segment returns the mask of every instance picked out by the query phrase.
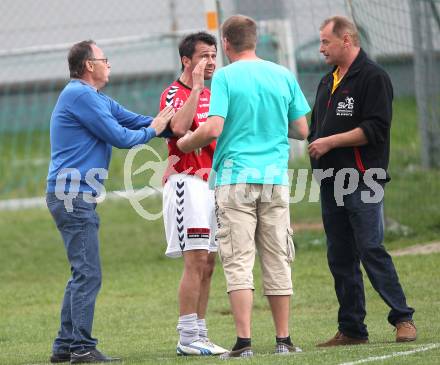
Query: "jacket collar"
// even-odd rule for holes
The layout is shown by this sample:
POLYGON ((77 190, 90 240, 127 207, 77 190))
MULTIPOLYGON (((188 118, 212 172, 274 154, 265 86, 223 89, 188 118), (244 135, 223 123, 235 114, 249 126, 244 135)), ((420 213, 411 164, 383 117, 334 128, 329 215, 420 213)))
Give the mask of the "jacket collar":
MULTIPOLYGON (((361 48, 357 56, 353 62, 350 66, 345 76, 344 77, 345 79, 350 77, 358 73, 361 69, 365 63, 367 61, 368 57, 364 50, 361 48)), ((331 81, 332 81, 334 71, 336 70, 338 66, 337 65, 332 68, 332 70, 323 78, 323 83, 327 83, 331 81)))
POLYGON ((357 56, 349 68, 348 72, 347 72, 346 76, 351 76, 359 72, 365 63, 367 59, 367 55, 362 48, 361 48, 358 55, 357 56))

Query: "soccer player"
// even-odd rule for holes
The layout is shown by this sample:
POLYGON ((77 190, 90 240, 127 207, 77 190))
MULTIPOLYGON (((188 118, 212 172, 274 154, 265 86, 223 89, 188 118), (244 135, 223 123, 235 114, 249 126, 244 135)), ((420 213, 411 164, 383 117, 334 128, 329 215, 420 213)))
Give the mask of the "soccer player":
POLYGON ((178 293, 180 314, 177 327, 180 336, 177 348, 177 355, 217 355, 227 351, 209 341, 205 317, 207 309, 210 285, 215 263, 215 254, 217 250, 215 239, 216 226, 214 196, 213 191, 209 190, 207 180, 212 164, 215 141, 198 151, 183 153, 177 146, 177 142, 180 137, 195 130, 206 121, 209 108, 210 92, 204 85, 204 81, 212 78, 216 65, 216 39, 208 33, 201 32, 187 35, 178 46, 182 67, 182 75, 161 94, 160 109, 172 105, 176 112, 169 125, 175 137, 168 139, 169 165, 164 177, 163 205, 164 221, 167 243, 166 255, 170 257, 183 257, 184 267, 178 293))
POLYGON ((214 156, 213 169, 216 173, 215 188, 219 227, 217 235, 220 256, 227 282, 227 287, 236 326, 237 340, 232 350, 221 357, 248 357, 253 355, 251 344, 251 316, 254 286, 252 272, 257 248, 261 262, 264 292, 269 301, 275 325, 276 335, 275 353, 282 354, 299 351, 292 343, 289 332, 289 305, 292 292, 291 268, 294 252, 291 235, 289 205, 289 190, 287 172, 289 149, 288 137, 303 139, 307 136, 308 128, 305 115, 311 110, 293 74, 282 66, 260 59, 256 54, 257 33, 255 21, 249 17, 238 15, 228 18, 222 25, 223 48, 231 64, 216 72, 212 82, 212 96, 208 121, 190 136, 183 138, 177 143, 182 150, 190 151, 210 143, 218 137, 218 142, 214 156))

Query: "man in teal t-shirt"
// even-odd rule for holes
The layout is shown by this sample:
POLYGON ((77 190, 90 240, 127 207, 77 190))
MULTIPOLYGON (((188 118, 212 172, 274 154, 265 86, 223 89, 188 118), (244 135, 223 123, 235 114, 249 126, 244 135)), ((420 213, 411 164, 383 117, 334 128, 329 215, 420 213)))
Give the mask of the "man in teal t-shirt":
POLYGON ((218 139, 213 164, 213 169, 216 173, 215 182, 216 186, 228 184, 247 183, 288 185, 287 172, 289 153, 288 128, 290 120, 294 123, 311 110, 292 73, 283 67, 271 62, 256 58, 254 59, 241 59, 221 69, 215 74, 211 88, 213 98, 210 105, 209 116, 217 116, 224 119, 224 125, 223 130, 218 139))
POLYGON ((184 153, 203 146, 218 138, 213 164, 215 191, 219 229, 217 233, 219 252, 225 275, 237 332, 237 340, 232 350, 221 357, 252 357, 251 338, 251 314, 254 288, 252 271, 257 248, 262 267, 264 294, 268 297, 275 325, 276 335, 275 354, 301 351, 292 342, 289 335, 289 308, 292 285, 290 264, 295 256, 291 235, 289 205, 289 190, 287 172, 289 152, 289 138, 304 139, 309 132, 305 115, 311 110, 293 75, 284 67, 258 58, 255 53, 257 39, 255 21, 249 17, 238 15, 228 18, 222 25, 223 48, 231 63, 215 73, 211 86, 212 94, 208 120, 194 132, 179 140, 178 146, 184 153))

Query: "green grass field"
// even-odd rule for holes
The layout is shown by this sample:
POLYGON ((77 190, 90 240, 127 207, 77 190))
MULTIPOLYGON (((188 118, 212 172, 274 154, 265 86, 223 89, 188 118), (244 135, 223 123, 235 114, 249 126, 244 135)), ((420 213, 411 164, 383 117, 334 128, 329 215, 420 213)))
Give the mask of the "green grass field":
MULTIPOLYGON (((108 353, 123 356, 126 363, 134 364, 175 363, 180 364, 221 362, 215 359, 179 358, 175 357, 177 307, 176 292, 181 271, 181 261, 164 258, 164 235, 161 221, 147 221, 140 218, 126 201, 104 203, 98 208, 102 219, 101 242, 104 282, 97 304, 94 333, 100 340, 100 348, 108 353)), ((440 324, 439 319, 438 267, 440 254, 425 256, 408 256, 396 258, 395 263, 409 302, 417 311, 415 316, 420 338, 412 344, 395 344, 393 328, 386 322, 387 308, 368 283, 366 287, 368 316, 367 320, 371 344, 365 346, 319 350, 313 345, 333 335, 336 330, 337 305, 331 278, 326 263, 324 246, 312 243, 324 239, 321 231, 298 232, 299 249, 293 267, 295 294, 293 298, 291 331, 295 342, 304 349, 304 353, 287 358, 270 355, 274 340, 274 332, 267 303, 261 293, 259 268, 255 274, 257 286, 253 319, 253 339, 256 356, 248 363, 263 364, 270 363, 335 364, 415 349, 427 344, 439 343, 440 324)), ((61 239, 47 211, 37 209, 23 212, 0 212, 0 229, 2 233, 0 264, 0 364, 41 364, 47 362, 52 340, 57 331, 59 311, 64 285, 70 273, 61 239)), ((218 264, 214 277, 208 317, 211 338, 223 346, 231 346, 234 341, 234 329, 227 298, 222 270, 218 264)), ((440 360, 440 348, 384 361, 380 364, 438 364, 440 360)), ((153 198, 149 203, 159 208, 160 202, 153 198)))
MULTIPOLYGON (((298 248, 293 270, 295 292, 292 305, 291 330, 294 341, 304 349, 303 353, 288 357, 272 356, 274 333, 267 303, 261 293, 259 268, 255 272, 256 289, 253 322, 253 347, 257 355, 247 363, 341 364, 378 356, 388 356, 408 351, 407 355, 386 358, 374 363, 387 364, 440 364, 440 347, 421 352, 411 352, 433 344, 440 346, 440 301, 438 268, 440 264, 440 254, 398 257, 394 260, 410 305, 416 308, 415 320, 419 331, 419 338, 415 343, 395 344, 393 328, 386 321, 388 309, 366 280, 367 318, 371 344, 364 346, 318 350, 314 345, 336 333, 337 304, 326 260, 324 235, 321 230, 300 230, 295 237, 298 248)), ((182 267, 181 260, 166 259, 163 254, 165 247, 162 221, 147 221, 138 216, 127 201, 106 201, 97 208, 101 216, 101 252, 103 264, 103 287, 98 299, 93 334, 100 339, 99 347, 106 353, 122 356, 129 364, 167 364, 218 363, 216 358, 177 358, 175 354, 177 309, 177 289, 182 267)), ((47 210, 34 209, 21 211, 0 211, 0 364, 42 364, 47 362, 59 322, 59 312, 64 286, 70 273, 61 239, 47 210)), ((408 235, 388 231, 385 244, 390 249, 436 240, 440 234, 440 213, 437 196, 440 189, 440 172, 419 168, 419 141, 417 132, 415 104, 411 98, 396 101, 392 132, 391 181, 386 191, 385 206, 386 216, 409 228, 408 235)), ((1 169, 0 198, 43 196, 47 166, 47 133, 34 133, 10 136, 0 133, 0 165, 1 169), (11 160, 23 168, 19 170, 8 167, 11 160)), ((208 317, 211 339, 228 348, 234 343, 234 328, 227 298, 222 270, 219 264, 214 275, 208 317)), ((320 204, 303 201, 291 206, 294 226, 320 222, 320 204)), ((106 185, 108 190, 121 189, 123 185, 123 166, 126 152, 115 150, 109 180, 106 185)), ((142 203, 153 212, 161 211, 161 201, 151 196, 142 203)), ((149 176, 136 176, 135 186, 142 187, 149 176)), ((308 167, 308 160, 295 161, 294 168, 308 167)), ((164 144, 156 140, 153 144, 163 155, 164 144)), ((138 156, 143 162, 148 156, 138 156)))

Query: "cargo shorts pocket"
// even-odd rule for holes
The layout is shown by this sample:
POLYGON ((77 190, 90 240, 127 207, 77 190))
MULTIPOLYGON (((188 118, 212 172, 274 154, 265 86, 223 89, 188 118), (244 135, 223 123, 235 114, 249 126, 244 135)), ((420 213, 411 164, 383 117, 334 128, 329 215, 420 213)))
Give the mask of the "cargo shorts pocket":
POLYGON ((293 239, 293 232, 292 228, 289 227, 287 230, 287 259, 289 263, 293 262, 295 258, 295 249, 293 239))
POLYGON ((221 261, 223 261, 229 259, 233 256, 232 239, 231 234, 230 227, 222 227, 217 230, 216 237, 216 239, 218 247, 218 251, 221 261))

